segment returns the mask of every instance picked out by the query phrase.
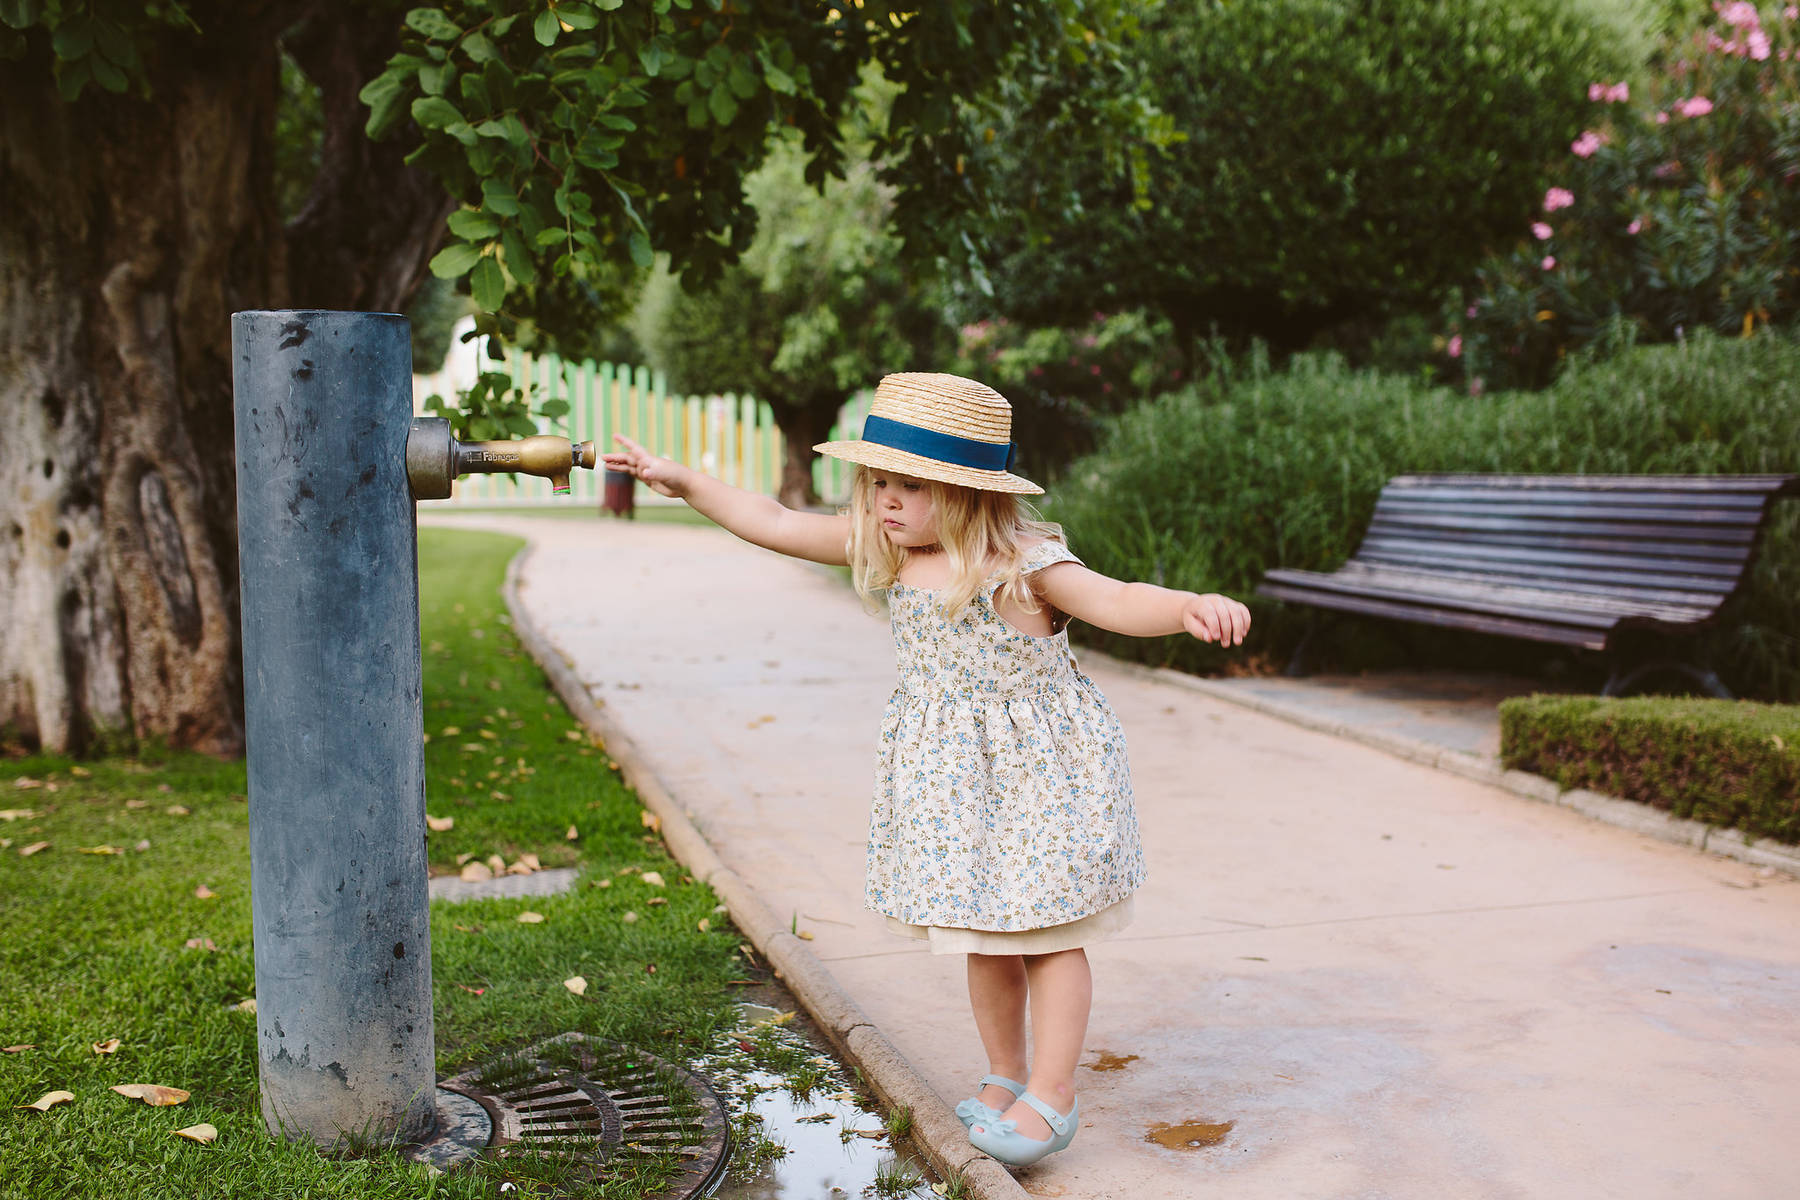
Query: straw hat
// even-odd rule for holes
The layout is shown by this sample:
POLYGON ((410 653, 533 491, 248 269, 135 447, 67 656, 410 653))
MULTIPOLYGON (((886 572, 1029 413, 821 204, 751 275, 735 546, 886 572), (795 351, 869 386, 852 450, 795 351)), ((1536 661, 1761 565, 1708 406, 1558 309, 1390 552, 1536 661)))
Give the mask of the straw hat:
POLYGON ((983 490, 1022 494, 1042 494, 1043 488, 1008 471, 1013 459, 1010 405, 998 392, 979 382, 949 374, 927 373, 888 374, 879 382, 860 440, 826 442, 813 447, 821 453, 854 463, 983 490))

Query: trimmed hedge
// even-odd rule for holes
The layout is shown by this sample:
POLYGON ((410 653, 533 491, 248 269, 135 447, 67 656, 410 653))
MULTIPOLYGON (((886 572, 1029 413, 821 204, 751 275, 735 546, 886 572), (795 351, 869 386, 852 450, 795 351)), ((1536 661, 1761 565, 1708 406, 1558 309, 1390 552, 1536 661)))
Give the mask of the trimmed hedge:
POLYGON ((1549 777, 1565 788, 1581 787, 1642 802, 1683 817, 1739 829, 1747 835, 1800 844, 1800 706, 1703 699, 1639 697, 1622 699, 1538 695, 1510 699, 1501 703, 1502 757, 1506 765, 1549 777))
MULTIPOLYGON (((1696 335, 1684 344, 1634 348, 1601 362, 1576 361, 1548 390, 1469 397, 1404 376, 1352 369, 1335 357, 1302 355, 1278 372, 1264 360, 1222 364, 1211 378, 1127 411, 1106 432, 1101 451, 1071 465, 1044 508, 1066 526, 1074 549, 1092 568, 1113 576, 1232 595, 1250 603, 1257 621, 1246 649, 1266 666, 1279 665, 1320 610, 1259 600, 1252 594, 1265 569, 1278 566, 1331 571, 1359 545, 1384 482, 1396 474, 1455 471, 1514 473, 1800 473, 1800 339, 1765 333, 1743 340, 1696 335)), ((1698 646, 1740 696, 1800 701, 1800 503, 1784 499, 1774 508, 1745 590, 1698 646)), ((1338 669, 1401 663, 1524 668, 1552 653, 1525 642, 1358 621, 1364 644, 1339 651, 1338 669), (1374 635, 1390 633, 1407 644, 1382 648, 1374 635)), ((1127 640, 1079 626, 1085 639, 1123 657, 1204 673, 1235 669, 1244 659, 1188 639, 1127 640)))

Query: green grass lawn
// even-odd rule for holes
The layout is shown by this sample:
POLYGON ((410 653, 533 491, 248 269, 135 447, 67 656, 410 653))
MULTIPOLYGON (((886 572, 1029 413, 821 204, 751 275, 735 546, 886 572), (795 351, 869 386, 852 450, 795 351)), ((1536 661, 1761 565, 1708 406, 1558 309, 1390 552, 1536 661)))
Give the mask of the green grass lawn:
MULTIPOLYGON (((147 749, 134 757, 81 762, 49 756, 0 759, 0 926, 0 1047, 30 1046, 0 1055, 0 1197, 489 1197, 502 1181, 553 1177, 555 1164, 500 1161, 437 1177, 386 1152, 339 1160, 267 1136, 258 1109, 255 1015, 235 1007, 254 994, 245 765, 147 749), (154 1083, 192 1092, 181 1106, 153 1108, 109 1091, 119 1083, 154 1083), (200 1122, 217 1127, 218 1141, 202 1146, 172 1133, 200 1122), (17 1109, 56 1089, 76 1097, 43 1113, 17 1109), (117 1052, 98 1055, 93 1045, 118 1038, 117 1052)), ((644 824, 642 807, 562 706, 512 632, 498 590, 517 538, 428 527, 420 536, 429 815, 455 823, 430 837, 432 871, 456 871, 458 857, 535 853, 544 866, 579 866, 584 872, 574 891, 556 897, 434 905, 431 921, 439 1075, 548 1035, 573 1030, 626 1042, 676 1060, 692 1060, 716 1045, 735 1017, 733 981, 749 977, 735 933, 710 890, 691 881, 644 824), (579 998, 562 985, 577 974, 590 984, 579 998), (547 918, 537 925, 515 920, 528 907, 547 918), (667 886, 644 883, 643 871, 658 871, 667 886)), ((632 1197, 654 1187, 671 1165, 651 1162, 586 1194, 632 1197)))

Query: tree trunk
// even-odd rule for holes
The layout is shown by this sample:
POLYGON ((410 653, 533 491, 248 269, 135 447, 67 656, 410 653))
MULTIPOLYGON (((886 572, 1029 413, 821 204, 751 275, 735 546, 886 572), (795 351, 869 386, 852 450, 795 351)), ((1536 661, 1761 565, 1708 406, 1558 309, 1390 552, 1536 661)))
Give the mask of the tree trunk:
POLYGON ((371 147, 354 93, 398 44, 398 16, 386 7, 266 3, 206 13, 204 41, 174 33, 139 47, 149 72, 150 101, 88 89, 74 105, 61 102, 41 53, 0 68, 0 421, 0 732, 53 751, 79 752, 99 742, 148 736, 223 756, 243 749, 230 329, 232 311, 289 307, 399 309, 415 290, 451 202, 403 164, 399 140, 371 147), (319 179, 292 243, 301 278, 289 287, 287 245, 273 199, 272 156, 280 31, 314 8, 321 32, 304 41, 302 60, 318 70, 328 129, 319 179))
POLYGON ((772 414, 784 440, 785 452, 778 498, 784 506, 797 509, 819 506, 820 499, 813 482, 814 445, 827 440, 844 398, 836 394, 824 397, 814 397, 800 403, 771 403, 772 414))

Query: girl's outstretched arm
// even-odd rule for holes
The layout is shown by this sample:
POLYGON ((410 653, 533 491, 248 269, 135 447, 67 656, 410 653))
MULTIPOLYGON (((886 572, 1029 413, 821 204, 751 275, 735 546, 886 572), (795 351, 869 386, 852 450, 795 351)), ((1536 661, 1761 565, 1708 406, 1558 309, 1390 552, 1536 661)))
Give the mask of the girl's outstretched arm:
POLYGON ((773 499, 740 489, 666 458, 656 457, 624 435, 614 435, 622 449, 602 455, 606 469, 628 472, 664 496, 684 499, 696 511, 748 542, 795 557, 832 565, 846 565, 849 519, 846 515, 807 513, 788 509, 773 499))
POLYGON ((1077 563, 1061 562, 1040 570, 1030 578, 1035 591, 1058 610, 1102 628, 1125 635, 1147 637, 1186 632, 1199 639, 1226 647, 1241 645, 1251 623, 1249 610, 1240 602, 1218 594, 1196 594, 1139 582, 1123 582, 1093 571, 1077 563))

